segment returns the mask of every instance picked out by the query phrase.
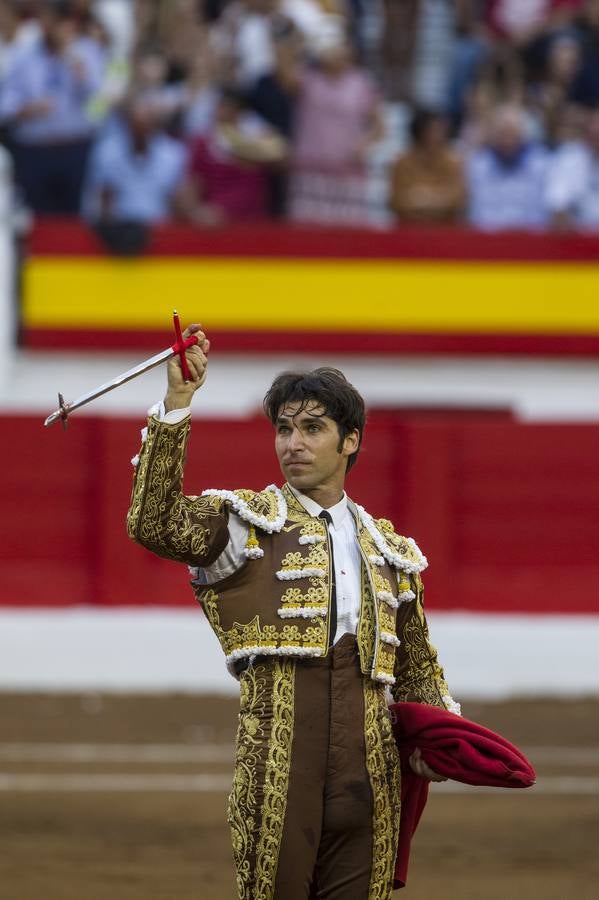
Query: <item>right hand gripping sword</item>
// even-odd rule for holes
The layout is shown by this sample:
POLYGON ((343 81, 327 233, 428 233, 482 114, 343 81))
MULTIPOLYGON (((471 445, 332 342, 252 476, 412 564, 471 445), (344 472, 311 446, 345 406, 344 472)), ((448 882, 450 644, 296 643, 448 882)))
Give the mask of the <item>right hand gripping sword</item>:
POLYGON ((58 393, 59 407, 47 417, 44 423, 46 427, 60 420, 65 431, 68 425, 68 418, 71 413, 99 397, 105 394, 178 355, 180 359, 183 377, 187 381, 192 381, 184 351, 198 343, 198 337, 194 334, 184 340, 178 315, 174 310, 173 318, 176 340, 173 345, 118 376, 114 379, 83 395, 69 403, 65 403, 62 394, 58 393))

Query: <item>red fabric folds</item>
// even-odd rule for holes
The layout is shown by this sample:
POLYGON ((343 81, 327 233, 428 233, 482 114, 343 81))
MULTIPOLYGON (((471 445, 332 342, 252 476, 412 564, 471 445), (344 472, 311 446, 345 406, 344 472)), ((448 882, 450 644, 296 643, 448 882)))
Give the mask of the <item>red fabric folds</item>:
POLYGON ((520 750, 500 735, 476 723, 440 708, 416 703, 397 703, 389 706, 394 734, 400 754, 402 777, 402 802, 399 840, 394 883, 396 889, 406 884, 411 840, 427 802, 429 782, 413 773, 408 758, 417 747, 421 750, 423 759, 432 770, 449 779, 472 785, 512 788, 530 787, 536 781, 536 774, 532 765, 520 750))

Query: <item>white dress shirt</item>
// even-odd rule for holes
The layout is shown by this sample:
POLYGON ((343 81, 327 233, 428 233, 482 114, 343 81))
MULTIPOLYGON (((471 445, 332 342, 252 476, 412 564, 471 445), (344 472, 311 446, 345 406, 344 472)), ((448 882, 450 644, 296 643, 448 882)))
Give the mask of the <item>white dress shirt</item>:
POLYGON ((549 171, 547 186, 547 201, 552 213, 570 213, 579 229, 596 230, 599 226, 599 154, 594 153, 584 142, 565 142, 555 154, 549 171))
MULTIPOLYGON (((335 573, 337 612, 337 627, 333 643, 337 642, 345 633, 356 634, 360 608, 361 588, 361 557, 358 544, 355 521, 348 507, 346 494, 344 492, 342 499, 327 510, 332 520, 328 527, 333 550, 335 573)), ((310 498, 296 490, 291 488, 302 505, 312 517, 318 517, 324 508, 310 498)))
MULTIPOLYGON (((328 527, 334 558, 337 611, 337 627, 333 643, 337 642, 345 633, 356 634, 361 603, 361 559, 354 517, 348 508, 347 497, 345 492, 340 501, 327 510, 332 520, 328 527)), ((249 531, 249 525, 232 511, 229 517, 229 543, 216 561, 201 571, 200 577, 208 584, 221 580, 239 569, 247 561, 244 553, 249 531)), ((152 407, 149 412, 168 424, 177 424, 190 414, 190 408, 172 410, 166 414, 164 404, 160 403, 152 407)), ((324 508, 296 489, 290 488, 311 517, 318 517, 324 508)))

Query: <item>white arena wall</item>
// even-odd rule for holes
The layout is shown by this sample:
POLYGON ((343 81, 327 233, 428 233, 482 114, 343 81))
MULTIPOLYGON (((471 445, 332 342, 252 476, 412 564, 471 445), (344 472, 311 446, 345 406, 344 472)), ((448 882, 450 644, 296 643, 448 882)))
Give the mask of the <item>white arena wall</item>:
MULTIPOLYGON (((237 682, 227 673, 221 650, 200 610, 123 609, 107 612, 87 608, 56 610, 0 611, 0 691, 55 691, 236 694, 237 682)), ((596 661, 599 642, 599 616, 520 616, 430 612, 429 619, 431 635, 455 698, 498 699, 519 696, 583 697, 599 694, 599 668, 596 661)))

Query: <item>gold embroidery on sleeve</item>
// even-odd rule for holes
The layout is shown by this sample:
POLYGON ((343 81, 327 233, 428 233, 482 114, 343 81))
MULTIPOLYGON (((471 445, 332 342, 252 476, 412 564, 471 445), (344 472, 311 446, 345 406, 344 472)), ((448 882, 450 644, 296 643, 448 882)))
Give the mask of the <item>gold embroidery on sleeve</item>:
POLYGON ((150 418, 147 441, 140 454, 140 462, 135 475, 132 497, 127 522, 129 535, 148 549, 167 558, 193 563, 205 556, 209 550, 211 527, 210 519, 221 513, 222 501, 217 506, 211 497, 187 497, 181 493, 181 485, 189 426, 187 420, 183 425, 169 426, 150 418))
POLYGON ((442 668, 438 661, 436 648, 430 642, 426 620, 422 603, 422 583, 417 576, 414 585, 417 595, 417 599, 405 624, 401 636, 404 654, 407 658, 407 664, 397 679, 397 683, 393 693, 396 700, 412 700, 430 705, 446 708, 443 697, 450 694, 442 668))

